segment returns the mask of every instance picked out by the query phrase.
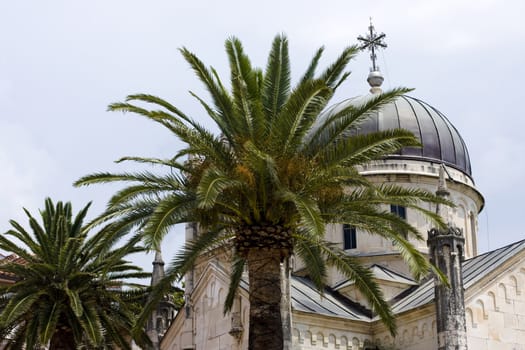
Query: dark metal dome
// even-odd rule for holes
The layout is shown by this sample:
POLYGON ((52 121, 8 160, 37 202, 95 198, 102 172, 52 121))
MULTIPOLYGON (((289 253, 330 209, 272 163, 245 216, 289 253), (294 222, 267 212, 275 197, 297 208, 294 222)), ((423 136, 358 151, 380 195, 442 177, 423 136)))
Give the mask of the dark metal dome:
MULTIPOLYGON (((404 148, 397 154, 386 157, 392 159, 419 159, 432 162, 442 163, 455 168, 471 176, 471 165, 468 151, 464 141, 457 130, 443 114, 433 107, 418 99, 404 95, 384 106, 380 112, 374 114, 360 125, 358 133, 367 133, 398 128, 402 128, 413 132, 422 144, 422 148, 416 148, 410 147, 404 148)), ((349 99, 334 107, 338 109, 349 103, 355 104, 357 99, 349 99)))

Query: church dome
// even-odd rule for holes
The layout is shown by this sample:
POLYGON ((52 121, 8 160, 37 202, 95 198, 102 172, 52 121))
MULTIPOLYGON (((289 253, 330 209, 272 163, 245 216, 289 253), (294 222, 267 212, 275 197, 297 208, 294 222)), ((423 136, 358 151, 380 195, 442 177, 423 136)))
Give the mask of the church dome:
MULTIPOLYGON (((362 134, 399 128, 412 131, 422 144, 422 148, 405 147, 396 154, 390 155, 386 159, 399 159, 422 160, 430 162, 441 163, 459 170, 471 177, 471 165, 468 151, 464 141, 458 131, 442 113, 425 102, 409 96, 404 95, 387 104, 378 112, 374 113, 359 126, 357 133, 362 134)), ((332 107, 332 111, 342 109, 351 104, 357 104, 361 98, 353 98, 341 102, 332 107)))

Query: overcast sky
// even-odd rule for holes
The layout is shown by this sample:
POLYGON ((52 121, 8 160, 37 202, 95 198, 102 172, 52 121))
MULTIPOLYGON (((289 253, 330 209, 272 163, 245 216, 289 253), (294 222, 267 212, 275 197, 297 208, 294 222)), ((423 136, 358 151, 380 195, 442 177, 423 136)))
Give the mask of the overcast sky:
MULTIPOLYGON (((129 94, 143 92, 162 96, 199 119, 204 113, 186 91, 204 92, 176 49, 185 45, 207 63, 215 66, 226 81, 228 77, 223 43, 232 34, 240 38, 255 65, 264 66, 273 36, 282 32, 289 37, 293 77, 302 73, 315 50, 323 44, 326 48, 325 64, 347 45, 355 44, 357 35, 365 35, 371 16, 377 31, 386 33, 387 50, 379 53, 379 64, 386 78, 384 87, 406 86, 417 89, 410 94, 427 102, 443 112, 459 131, 469 148, 476 186, 486 198, 486 205, 479 217, 479 249, 485 251, 525 238, 523 223, 525 156, 524 76, 525 48, 524 1, 447 0, 435 1, 230 1, 162 1, 122 0, 60 1, 20 0, 0 2, 0 233, 9 229, 8 219, 24 221, 22 206, 36 213, 47 195, 56 200, 72 201, 77 211, 92 199, 91 217, 101 212, 114 189, 108 185, 73 189, 72 182, 85 174, 98 171, 119 171, 125 168, 112 162, 125 155, 169 157, 179 146, 168 131, 139 117, 106 112, 108 103, 121 101, 129 94)), ((368 53, 363 53, 350 66, 353 72, 350 80, 341 88, 337 100, 367 93, 368 53)), ((163 247, 165 261, 169 260, 184 234, 181 228, 167 237, 163 247)), ((149 269, 152 256, 139 258, 140 264, 149 269)))

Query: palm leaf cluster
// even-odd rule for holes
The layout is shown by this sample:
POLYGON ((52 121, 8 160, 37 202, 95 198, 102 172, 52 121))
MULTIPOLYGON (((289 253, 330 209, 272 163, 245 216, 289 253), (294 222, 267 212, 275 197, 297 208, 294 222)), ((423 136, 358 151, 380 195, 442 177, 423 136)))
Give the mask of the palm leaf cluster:
MULTIPOLYGON (((82 226, 89 207, 84 207, 74 218, 71 204, 60 202, 55 204, 49 199, 45 200, 45 209, 41 211, 42 224, 26 210, 29 221, 30 232, 14 220, 10 222, 13 228, 0 236, 0 249, 17 255, 21 260, 0 264, 0 272, 15 275, 16 283, 0 286, 0 338, 5 340, 8 349, 73 348, 114 348, 129 349, 131 342, 130 331, 134 326, 145 297, 143 288, 129 288, 124 281, 130 278, 140 278, 149 276, 125 259, 130 254, 143 251, 136 238, 119 247, 114 246, 119 237, 116 233, 102 230, 91 236, 82 226)), ((150 344, 143 333, 134 337, 138 344, 150 344)))
MULTIPOLYGON (((138 114, 162 125, 186 145, 169 159, 127 157, 120 160, 158 165, 167 170, 160 175, 149 171, 130 173, 95 173, 77 180, 76 185, 116 182, 129 184, 110 199, 106 213, 92 223, 96 225, 109 221, 122 228, 141 230, 148 244, 156 247, 176 223, 198 222, 200 235, 186 244, 174 260, 169 275, 173 278, 181 277, 190 269, 203 251, 228 243, 233 245, 232 280, 225 310, 230 308, 244 268, 248 267, 251 287, 260 278, 267 278, 249 269, 257 257, 267 256, 266 265, 271 263, 278 270, 280 261, 294 254, 304 261, 309 276, 321 290, 330 266, 334 266, 354 280, 361 291, 368 297, 375 312, 395 331, 393 316, 370 272, 338 247, 324 240, 325 225, 331 223, 348 223, 360 230, 380 235, 394 241, 416 277, 420 278, 428 273, 429 264, 401 232, 407 232, 410 238, 422 239, 415 228, 387 210, 387 204, 402 205, 422 212, 433 220, 439 221, 435 214, 422 208, 422 203, 441 201, 435 196, 424 191, 389 185, 375 186, 359 174, 357 167, 406 147, 420 145, 413 134, 405 130, 393 130, 363 135, 356 133, 361 122, 407 90, 396 89, 377 95, 343 109, 327 109, 336 91, 349 75, 346 71, 347 64, 358 52, 358 47, 348 47, 329 65, 318 73, 323 47, 317 51, 299 82, 292 87, 287 39, 280 34, 274 39, 265 69, 253 67, 238 38, 229 38, 225 44, 231 72, 227 88, 214 68, 206 66, 195 54, 185 48, 179 50, 211 96, 206 100, 192 93, 202 107, 208 122, 212 121, 220 133, 214 133, 201 124, 201 118, 189 116, 164 99, 146 94, 129 95, 125 102, 111 104, 109 110, 138 114)), ((255 288, 250 287, 251 309, 255 309, 255 288)), ((280 288, 270 292, 280 294, 280 288)))

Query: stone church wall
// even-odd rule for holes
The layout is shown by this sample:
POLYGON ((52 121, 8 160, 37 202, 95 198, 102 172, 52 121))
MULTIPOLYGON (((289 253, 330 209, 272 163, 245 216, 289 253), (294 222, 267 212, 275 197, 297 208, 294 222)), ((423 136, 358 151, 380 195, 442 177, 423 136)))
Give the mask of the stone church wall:
POLYGON ((385 349, 421 350, 433 350, 437 349, 436 325, 435 320, 435 309, 434 304, 430 304, 421 309, 413 311, 397 317, 398 333, 394 339, 380 322, 376 322, 374 326, 374 344, 379 345, 381 349, 385 349))
POLYGON ((293 312, 292 337, 292 350, 330 350, 334 349, 347 350, 355 350, 364 349, 364 346, 370 342, 370 337, 369 335, 370 327, 363 323, 347 321, 326 316, 312 317, 309 315, 298 312, 293 312))
POLYGON ((496 349, 501 350, 525 350, 525 260, 522 263, 500 274, 500 277, 474 294, 467 300, 466 309, 468 344, 469 349, 482 350, 496 349))

